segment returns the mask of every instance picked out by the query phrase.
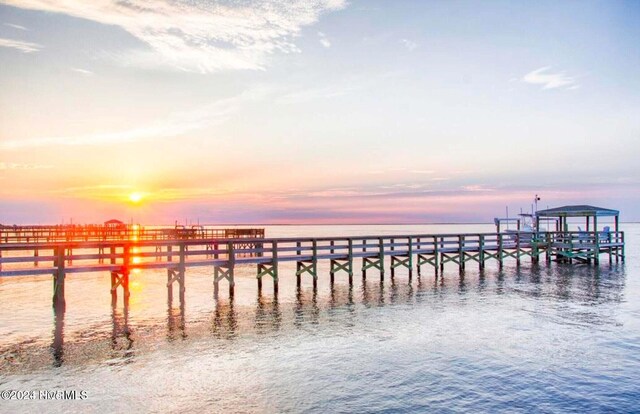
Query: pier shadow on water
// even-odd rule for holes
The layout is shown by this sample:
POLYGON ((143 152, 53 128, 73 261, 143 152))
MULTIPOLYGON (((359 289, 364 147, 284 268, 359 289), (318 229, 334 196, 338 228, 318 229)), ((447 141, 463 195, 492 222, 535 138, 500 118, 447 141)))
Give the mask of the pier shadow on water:
POLYGON ((194 341, 213 341, 212 346, 224 347, 237 339, 295 335, 299 331, 305 332, 338 331, 345 335, 369 318, 381 317, 377 309, 400 307, 437 315, 487 303, 499 303, 503 300, 518 300, 525 312, 534 312, 536 318, 552 318, 559 324, 586 326, 616 325, 615 306, 607 306, 604 311, 593 305, 614 305, 622 301, 626 275, 624 264, 595 266, 558 264, 554 263, 475 270, 445 272, 438 276, 424 271, 420 276, 399 273, 383 281, 371 276, 366 280, 355 279, 352 285, 340 279, 330 285, 328 275, 321 275, 319 287, 286 285, 282 282, 279 294, 257 294, 253 306, 241 305, 227 295, 212 300, 209 292, 198 292, 209 296, 209 311, 199 310, 188 316, 189 308, 184 294, 168 296, 165 318, 139 320, 132 315, 128 297, 113 306, 111 312, 111 328, 108 336, 97 326, 86 326, 81 333, 65 339, 65 308, 54 309, 53 333, 48 347, 39 342, 12 344, 0 350, 0 368, 9 372, 45 366, 81 365, 89 363, 130 364, 139 353, 152 352, 163 346, 176 346, 180 343, 194 341))

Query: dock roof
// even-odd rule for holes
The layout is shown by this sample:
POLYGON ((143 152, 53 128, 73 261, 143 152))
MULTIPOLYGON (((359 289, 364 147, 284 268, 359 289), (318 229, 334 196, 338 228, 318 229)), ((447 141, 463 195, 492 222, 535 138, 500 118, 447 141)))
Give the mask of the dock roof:
POLYGON ((619 216, 619 211, 617 210, 609 209, 587 205, 572 205, 568 206, 565 206, 543 210, 536 211, 536 216, 541 217, 580 217, 603 216, 619 216))

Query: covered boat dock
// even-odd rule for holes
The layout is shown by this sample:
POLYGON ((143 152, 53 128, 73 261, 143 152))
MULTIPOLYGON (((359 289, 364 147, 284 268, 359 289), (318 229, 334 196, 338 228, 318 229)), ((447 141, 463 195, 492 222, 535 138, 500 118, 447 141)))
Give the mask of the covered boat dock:
POLYGON ((537 228, 539 228, 540 218, 552 218, 557 219, 556 223, 556 231, 568 231, 568 225, 567 218, 583 217, 585 220, 585 231, 591 231, 591 223, 593 226, 593 231, 598 231, 598 217, 614 217, 614 231, 619 231, 619 210, 609 209, 587 205, 571 205, 537 211, 535 214, 536 216, 537 228))
POLYGON ((592 261, 598 262, 600 253, 608 254, 610 262, 614 257, 616 261, 620 259, 624 260, 624 232, 619 231, 619 211, 587 205, 571 205, 537 211, 535 215, 536 219, 536 228, 540 228, 540 221, 546 218, 556 220, 556 231, 548 234, 547 240, 548 244, 547 250, 548 254, 553 255, 560 261, 570 261, 574 259, 588 262, 592 261), (578 226, 578 231, 570 231, 568 218, 585 218, 585 230, 578 226), (613 217, 613 229, 605 225, 600 231, 598 224, 598 217, 613 217))

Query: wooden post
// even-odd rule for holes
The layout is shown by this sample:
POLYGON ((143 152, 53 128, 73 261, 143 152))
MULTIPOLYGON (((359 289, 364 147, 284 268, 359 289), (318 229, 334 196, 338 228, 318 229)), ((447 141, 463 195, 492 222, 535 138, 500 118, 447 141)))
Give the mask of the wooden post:
POLYGON ((118 278, 117 272, 113 271, 111 271, 111 289, 112 303, 112 307, 115 307, 117 303, 117 294, 116 285, 118 278))
POLYGON ((124 295, 125 301, 128 301, 130 294, 129 286, 130 266, 130 244, 127 243, 124 248, 124 263, 123 274, 122 276, 123 280, 122 284, 124 291, 124 295))
POLYGON ((277 241, 274 240, 272 244, 272 257, 273 275, 272 273, 274 284, 274 294, 277 295, 278 291, 278 258, 277 241))
POLYGON ((228 264, 228 271, 229 293, 230 297, 234 297, 235 285, 234 273, 235 263, 235 252, 234 245, 231 241, 228 244, 229 257, 228 264))
MULTIPOLYGON (((366 268, 365 266, 366 260, 363 256, 362 278, 363 279, 363 283, 366 279, 366 268)), ((364 239, 362 241, 363 246, 362 251, 364 253, 366 253, 367 249, 367 241, 368 240, 364 239)))
POLYGON ((502 233, 498 233, 498 253, 499 267, 502 268, 503 264, 503 235, 502 233))
POLYGON ((185 262, 185 256, 186 246, 183 242, 179 246, 180 251, 179 262, 179 269, 178 267, 179 275, 179 280, 178 278, 179 286, 179 290, 181 301, 183 301, 185 290, 185 273, 186 269, 185 262))
MULTIPOLYGON (((439 254, 440 260, 440 272, 442 273, 444 272, 444 268, 445 260, 444 253, 441 249, 440 252, 440 256, 439 254)), ((444 237, 440 237, 440 245, 439 243, 440 248, 444 250, 444 237)), ((436 275, 437 277, 437 272, 436 275)))
POLYGON ((465 256, 464 247, 464 240, 465 240, 464 236, 460 235, 458 237, 458 250, 459 258, 458 256, 459 264, 459 271, 463 271, 465 267, 465 259, 464 254, 465 256))
POLYGON ((411 280, 413 271, 413 248, 412 237, 408 237, 408 268, 409 266, 408 275, 410 280, 411 280))
POLYGON ((54 250, 55 261, 54 262, 54 266, 56 270, 54 274, 53 287, 53 307, 58 310, 62 311, 66 308, 65 293, 65 250, 64 246, 58 245, 54 250))
POLYGON ((479 268, 480 270, 484 269, 485 265, 484 250, 484 244, 485 246, 484 239, 484 235, 480 234, 479 236, 478 234, 479 239, 478 242, 479 250, 478 255, 479 253, 479 268))
MULTIPOLYGON (((218 265, 214 265, 214 297, 217 298, 219 291, 219 282, 223 279, 227 279, 229 286, 229 294, 230 298, 234 296, 235 282, 234 278, 235 256, 235 247, 233 242, 228 242, 226 247, 227 249, 227 260, 226 264, 218 265)), ((259 281, 259 288, 260 286, 260 279, 259 281)))
POLYGON ((599 235, 597 221, 597 217, 595 214, 593 218, 594 224, 594 238, 595 236, 594 243, 595 248, 594 253, 594 262, 596 265, 599 264, 600 247, 599 244, 599 235))
MULTIPOLYGON (((300 271, 302 263, 298 261, 297 263, 296 261, 296 283, 298 288, 302 287, 301 286, 301 275, 300 271)), ((296 244, 297 249, 296 251, 296 255, 301 255, 301 249, 300 251, 301 246, 301 242, 297 241, 296 244)))
POLYGON ((313 285, 314 291, 317 287, 317 259, 318 261, 317 254, 317 240, 314 239, 312 242, 312 253, 313 275, 313 285))
POLYGON ((379 254, 380 275, 380 280, 384 282, 384 271, 385 273, 384 266, 384 240, 383 238, 379 238, 379 250, 378 254, 379 254))
MULTIPOLYGON (((439 270, 438 263, 438 258, 439 260, 438 254, 439 250, 438 245, 438 238, 434 236, 433 240, 434 246, 434 266, 436 278, 438 275, 438 268, 439 270)), ((439 265, 442 266, 442 265, 443 264, 439 265)))
POLYGON ((348 256, 349 276, 349 285, 351 286, 353 283, 353 239, 349 238, 348 241, 348 256))

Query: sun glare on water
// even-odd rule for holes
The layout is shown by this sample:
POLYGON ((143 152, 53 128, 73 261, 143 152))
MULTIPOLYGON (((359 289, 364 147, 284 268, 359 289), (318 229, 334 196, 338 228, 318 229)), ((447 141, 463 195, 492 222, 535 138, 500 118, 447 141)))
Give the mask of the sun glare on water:
POLYGON ((143 198, 143 194, 138 192, 134 192, 129 195, 129 200, 133 203, 137 203, 141 202, 143 198))

